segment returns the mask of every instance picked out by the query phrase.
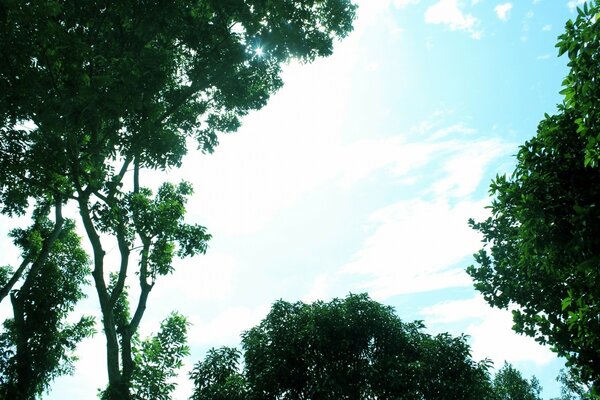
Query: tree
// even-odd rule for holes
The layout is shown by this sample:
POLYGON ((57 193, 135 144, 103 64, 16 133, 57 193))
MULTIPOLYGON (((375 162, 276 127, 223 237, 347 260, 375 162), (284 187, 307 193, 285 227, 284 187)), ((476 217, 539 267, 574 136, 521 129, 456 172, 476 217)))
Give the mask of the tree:
POLYGON ((554 116, 546 115, 539 125, 536 136, 520 147, 517 156, 517 165, 511 177, 498 176, 491 183, 491 217, 481 222, 470 221, 470 225, 483 234, 484 248, 475 255, 477 265, 466 268, 474 280, 474 284, 490 305, 501 308, 516 307, 513 312, 514 330, 536 338, 540 343, 547 344, 561 356, 565 357, 582 381, 592 383, 597 393, 600 388, 600 200, 600 169, 593 160, 596 146, 590 138, 599 134, 596 119, 598 103, 588 91, 597 86, 597 79, 588 81, 582 68, 598 56, 600 37, 597 33, 598 23, 585 16, 598 14, 599 6, 592 4, 580 10, 577 24, 567 23, 567 34, 562 35, 558 47, 569 52, 571 73, 566 80, 565 102, 554 116))
POLYGON ((496 374, 493 381, 493 390, 496 400, 541 400, 540 394, 541 390, 539 383, 534 376, 529 382, 522 375, 522 374, 511 365, 505 362, 503 366, 496 374))
POLYGON ((572 371, 567 371, 562 368, 556 380, 561 384, 561 393, 560 397, 551 399, 554 400, 577 400, 594 398, 591 392, 591 388, 581 382, 580 378, 572 373, 572 371))
POLYGON ((195 390, 190 400, 247 400, 249 395, 247 385, 247 381, 245 375, 240 372, 240 351, 234 348, 227 347, 223 347, 218 349, 210 349, 207 354, 205 360, 197 363, 190 374, 195 390))
POLYGON ((600 159, 600 111, 598 107, 598 94, 600 89, 597 76, 600 76, 600 26, 597 22, 600 16, 600 7, 597 1, 593 0, 584 3, 582 7, 577 9, 577 16, 574 22, 570 20, 566 23, 565 33, 559 36, 559 40, 556 46, 559 50, 559 56, 566 53, 569 59, 569 74, 563 82, 564 89, 560 92, 565 96, 564 104, 567 108, 576 110, 579 115, 576 121, 578 127, 577 132, 586 140, 585 165, 597 166, 600 159))
POLYGON ((404 323, 395 314, 393 309, 373 301, 366 295, 350 295, 343 299, 335 299, 328 303, 320 302, 309 304, 277 301, 265 319, 258 325, 243 334, 244 373, 239 372, 239 353, 233 349, 211 350, 205 361, 197 364, 192 375, 195 386, 193 399, 204 400, 225 399, 227 393, 236 393, 233 398, 246 399, 451 399, 485 399, 490 389, 487 363, 477 363, 472 360, 469 347, 464 337, 454 338, 447 334, 433 337, 422 332, 423 326, 420 322, 404 323))
POLYGON ((419 345, 421 354, 419 364, 421 369, 419 383, 423 399, 468 399, 495 400, 492 395, 493 389, 491 384, 489 371, 493 363, 487 359, 477 363, 471 358, 471 350, 465 335, 454 337, 447 333, 442 333, 435 336, 423 334, 419 345))
POLYGON ((511 178, 499 176, 492 183, 490 193, 495 196, 491 206, 492 217, 480 223, 469 222, 483 234, 486 247, 474 256, 479 266, 471 266, 466 270, 474 279, 476 288, 492 306, 506 308, 513 303, 519 306, 513 313, 515 331, 535 337, 540 343, 549 343, 558 354, 565 357, 581 371, 584 380, 600 380, 600 343, 598 313, 598 256, 600 252, 600 212, 597 206, 599 196, 600 170, 583 166, 585 142, 576 132, 577 127, 574 113, 566 110, 561 114, 547 118, 539 124, 537 136, 522 146, 517 155, 517 166, 511 178))
POLYGON ((189 354, 189 349, 186 344, 188 323, 184 316, 173 313, 163 321, 157 334, 144 340, 134 347, 135 364, 136 368, 132 377, 132 394, 135 399, 146 400, 169 400, 176 384, 171 380, 177 376, 177 371, 183 364, 183 358, 189 354))
MULTIPOLYGON (((30 400, 47 390, 52 380, 58 376, 72 371, 75 347, 82 339, 93 334, 94 319, 85 316, 75 323, 67 323, 66 318, 83 296, 81 286, 87 282, 89 271, 89 258, 81 247, 80 238, 76 235, 73 221, 67 220, 64 227, 54 242, 38 273, 33 275, 29 270, 21 287, 9 293, 15 318, 4 321, 4 330, 0 335, 0 399, 30 400)), ((47 235, 54 225, 47 220, 40 222, 35 229, 15 229, 12 233, 16 243, 27 253, 33 251, 31 247, 40 246, 40 230, 47 235)), ((8 272, 6 266, 3 271, 8 272)), ((5 277, 11 274, 6 272, 5 277)))
MULTIPOLYGON (((195 139, 201 149, 210 153, 217 144, 217 133, 237 130, 242 116, 265 105, 270 95, 281 86, 281 65, 293 58, 306 62, 331 54, 335 38, 345 36, 351 29, 355 8, 348 0, 275 0, 202 1, 126 0, 114 4, 99 0, 80 2, 39 0, 30 2, 4 1, 0 4, 0 52, 12 55, 0 64, 0 197, 1 211, 9 215, 24 213, 29 203, 50 202, 58 212, 66 202, 76 203, 83 227, 93 249, 93 279, 100 305, 107 350, 108 398, 128 399, 135 368, 131 344, 146 308, 147 299, 158 278, 171 273, 173 256, 191 256, 204 252, 210 237, 203 226, 184 224, 185 200, 192 193, 189 184, 163 184, 154 198, 151 190, 143 187, 140 176, 143 169, 166 169, 180 166, 189 139, 195 139), (130 264, 135 257, 139 259, 135 273, 141 290, 130 318, 117 327, 115 308, 133 271, 130 264), (114 286, 106 280, 110 268, 104 260, 109 239, 115 240, 121 257, 114 286)), ((30 261, 24 260, 24 268, 33 268, 30 261)))

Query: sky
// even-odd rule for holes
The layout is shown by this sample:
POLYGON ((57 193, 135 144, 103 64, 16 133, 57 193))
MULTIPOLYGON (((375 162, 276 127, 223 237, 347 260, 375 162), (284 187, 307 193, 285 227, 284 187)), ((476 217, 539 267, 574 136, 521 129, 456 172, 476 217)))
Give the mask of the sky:
MULTIPOLYGON (((494 175, 511 172, 518 146, 533 136, 544 113, 552 114, 560 102, 559 87, 567 71, 565 58, 557 58, 556 38, 582 1, 552 0, 361 0, 354 31, 336 46, 332 56, 307 65, 291 63, 284 68, 284 86, 263 109, 247 116, 238 132, 222 136, 214 155, 190 151, 181 169, 160 173, 145 170, 141 183, 150 187, 163 180, 192 182, 196 192, 188 203, 187 222, 203 224, 213 236, 206 255, 175 262, 176 272, 159 280, 152 292, 141 329, 142 336, 156 332, 162 319, 175 309, 190 319, 189 344, 191 349, 174 398, 185 399, 191 395, 191 386, 185 375, 210 347, 239 345, 240 333, 261 321, 275 300, 299 301, 327 300, 365 291, 374 299, 393 307, 404 321, 423 320, 429 333, 468 334, 474 359, 490 358, 498 368, 507 360, 529 377, 534 375, 540 380, 546 400, 560 393, 555 379, 564 364, 549 349, 512 332, 510 311, 491 309, 477 293, 464 269, 473 263, 472 254, 481 248, 480 236, 466 224, 470 217, 480 220, 487 216, 488 186, 494 175)), ((96 390, 106 383, 103 334, 82 342, 75 375, 57 379, 46 399, 95 399, 96 390)), ((77 312, 99 314, 93 290, 77 312)), ((0 254, 16 254, 5 239, 0 242, 0 254)))

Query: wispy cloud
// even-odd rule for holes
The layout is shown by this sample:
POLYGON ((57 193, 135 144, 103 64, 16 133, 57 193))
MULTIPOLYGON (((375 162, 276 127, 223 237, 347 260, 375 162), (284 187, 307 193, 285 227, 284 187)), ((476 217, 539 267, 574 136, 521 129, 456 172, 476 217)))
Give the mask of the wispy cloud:
POLYGON ((502 21, 506 21, 508 20, 510 11, 513 7, 513 6, 510 2, 506 2, 508 3, 498 4, 494 9, 498 18, 502 21))
POLYGON ((414 5, 419 3, 421 1, 419 0, 394 0, 394 5, 398 8, 402 8, 409 5, 414 5))
POLYGON ((238 306, 222 310, 218 315, 211 319, 201 318, 195 315, 188 318, 191 325, 189 332, 189 343, 193 346, 236 346, 240 341, 240 336, 242 332, 251 328, 259 323, 268 313, 271 305, 264 305, 250 308, 242 306, 238 306))
POLYGON ((473 143, 451 143, 453 150, 447 157, 441 167, 441 171, 445 176, 433 182, 430 188, 431 192, 439 198, 456 198, 460 199, 467 198, 473 193, 481 182, 487 165, 494 159, 507 153, 511 147, 497 140, 490 140, 486 141, 480 141, 473 143))
POLYGON ((413 200, 398 201, 376 211, 370 216, 368 229, 372 232, 353 256, 340 270, 345 275, 355 275, 364 277, 361 289, 369 291, 375 298, 382 299, 398 294, 429 291, 452 287, 470 286, 471 282, 459 262, 477 250, 480 245, 480 238, 467 224, 468 218, 484 219, 486 199, 472 200, 473 194, 481 183, 487 166, 498 157, 508 155, 510 147, 497 140, 476 140, 464 141, 447 139, 435 143, 434 150, 425 160, 441 158, 445 160, 439 167, 426 166, 430 172, 424 179, 432 179, 431 183, 421 196, 413 200), (430 174, 432 170, 437 170, 435 177, 430 174))
POLYGON ((454 265, 475 251, 480 241, 479 236, 467 226, 466 220, 484 207, 484 203, 465 201, 453 206, 446 200, 427 201, 421 200, 413 200, 396 203, 373 214, 370 220, 375 229, 355 254, 351 261, 341 268, 342 273, 362 276, 366 278, 361 289, 369 291, 375 298, 384 299, 394 295, 430 291, 444 288, 469 286, 471 282, 461 266, 454 265))
POLYGON ((442 201, 430 202, 418 200, 397 203, 374 214, 370 221, 376 227, 374 232, 367 238, 362 247, 355 255, 352 261, 342 267, 342 273, 363 276, 364 280, 362 290, 368 290, 376 299, 383 299, 399 294, 424 292, 446 288, 467 286, 472 283, 462 268, 451 267, 476 249, 479 239, 466 225, 467 218, 482 204, 464 203, 456 207, 442 201))
POLYGON ((473 39, 480 39, 482 36, 482 31, 478 29, 480 23, 478 19, 472 15, 464 13, 461 9, 458 3, 458 0, 440 0, 428 8, 425 13, 425 22, 429 24, 441 24, 446 25, 453 31, 457 31, 456 30, 468 32, 473 39))
POLYGON ((529 337, 516 335, 512 332, 512 315, 510 311, 491 308, 480 295, 473 298, 443 302, 423 309, 419 312, 424 318, 427 325, 442 325, 460 322, 471 322, 464 333, 468 334, 471 338, 472 351, 475 359, 491 358, 497 368, 505 361, 511 362, 530 361, 540 365, 544 365, 554 360, 556 356, 546 347, 542 346, 529 337))
POLYGON ((552 29, 552 25, 548 24, 547 24, 542 27, 542 31, 550 31, 552 29))
POLYGON ((530 30, 530 26, 531 22, 535 14, 531 10, 527 12, 523 18, 522 23, 521 29, 522 33, 521 37, 521 41, 526 42, 528 39, 528 34, 530 30))

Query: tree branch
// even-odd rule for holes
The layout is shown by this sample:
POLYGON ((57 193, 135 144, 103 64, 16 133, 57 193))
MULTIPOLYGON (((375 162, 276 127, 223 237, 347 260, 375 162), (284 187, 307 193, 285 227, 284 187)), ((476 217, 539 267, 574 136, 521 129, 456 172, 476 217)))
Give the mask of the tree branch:
MULTIPOLYGON (((41 250, 31 265, 29 273, 23 288, 26 288, 30 286, 31 282, 38 272, 41 267, 45 262, 55 241, 63 229, 64 219, 62 215, 62 203, 60 199, 56 199, 55 206, 55 224, 53 229, 49 236, 44 239, 41 250)), ((0 302, 5 298, 16 283, 22 276, 25 270, 33 257, 28 254, 23 261, 20 266, 9 281, 0 291, 0 302)))

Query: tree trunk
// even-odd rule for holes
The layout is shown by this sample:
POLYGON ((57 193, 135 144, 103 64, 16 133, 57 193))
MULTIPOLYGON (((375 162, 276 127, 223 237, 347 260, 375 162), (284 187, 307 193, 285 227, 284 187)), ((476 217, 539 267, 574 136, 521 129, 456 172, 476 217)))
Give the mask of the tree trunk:
POLYGON ((101 308, 102 315, 103 329, 105 334, 107 350, 106 359, 109 384, 105 394, 106 398, 112 400, 128 400, 129 396, 128 385, 124 384, 119 365, 119 344, 115 325, 113 305, 111 301, 111 297, 108 292, 106 282, 104 278, 104 261, 105 251, 103 250, 100 238, 93 223, 88 205, 88 197, 80 193, 79 204, 79 208, 85 230, 93 249, 94 257, 94 269, 92 273, 101 308))
POLYGON ((34 398, 31 375, 31 363, 29 351, 25 334, 25 318, 23 310, 23 303, 16 293, 12 292, 10 296, 13 310, 16 336, 16 367, 14 380, 9 386, 6 395, 6 399, 23 400, 33 400, 34 398))

